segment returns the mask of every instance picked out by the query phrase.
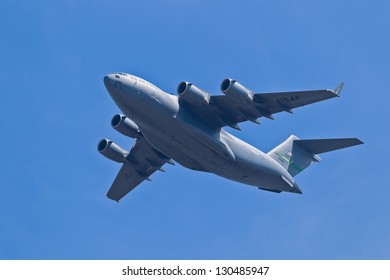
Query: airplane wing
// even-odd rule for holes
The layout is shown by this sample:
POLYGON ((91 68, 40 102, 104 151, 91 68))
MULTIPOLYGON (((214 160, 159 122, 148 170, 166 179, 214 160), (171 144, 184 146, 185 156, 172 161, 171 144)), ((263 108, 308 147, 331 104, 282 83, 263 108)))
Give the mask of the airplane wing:
POLYGON ((163 171, 162 166, 166 163, 172 160, 151 146, 145 138, 142 137, 136 141, 129 154, 126 158, 128 160, 122 166, 114 181, 107 194, 107 197, 117 202, 138 185, 145 180, 150 180, 149 176, 157 170, 163 171))
POLYGON ((244 121, 250 121, 258 123, 258 118, 263 117, 273 119, 273 114, 285 111, 286 112, 292 113, 292 109, 339 96, 340 93, 343 86, 343 82, 334 90, 325 89, 321 90, 298 91, 286 92, 264 93, 258 93, 254 94, 253 101, 246 103, 238 101, 225 95, 213 96, 210 97, 210 106, 190 106, 189 109, 198 115, 205 118, 209 121, 214 120, 216 126, 222 127, 225 126, 229 126, 238 129, 240 129, 237 124, 244 121))

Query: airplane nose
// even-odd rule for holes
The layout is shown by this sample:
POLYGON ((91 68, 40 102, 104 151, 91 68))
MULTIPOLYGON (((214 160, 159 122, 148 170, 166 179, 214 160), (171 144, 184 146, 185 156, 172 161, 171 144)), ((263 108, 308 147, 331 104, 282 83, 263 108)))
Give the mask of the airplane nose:
POLYGON ((119 89, 123 88, 121 87, 122 83, 118 81, 117 74, 107 74, 103 79, 104 84, 108 92, 113 99, 116 100, 119 98, 120 98, 121 92, 120 90, 118 92, 118 88, 119 89))
POLYGON ((107 88, 109 88, 111 84, 112 78, 110 76, 112 75, 106 75, 103 80, 106 87, 107 88))

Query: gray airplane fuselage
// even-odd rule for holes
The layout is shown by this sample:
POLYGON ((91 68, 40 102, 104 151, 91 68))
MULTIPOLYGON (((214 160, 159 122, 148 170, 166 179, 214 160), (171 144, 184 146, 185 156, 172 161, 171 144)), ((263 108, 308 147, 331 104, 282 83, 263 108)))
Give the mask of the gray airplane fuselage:
POLYGON ((210 172, 234 181, 271 190, 286 191, 290 192, 301 193, 293 178, 288 171, 272 158, 256 148, 228 133, 222 128, 210 126, 207 122, 195 116, 182 105, 179 97, 166 93, 152 84, 138 77, 128 74, 109 74, 104 79, 105 86, 113 99, 122 112, 136 123, 145 138, 154 148, 185 167, 196 170, 210 172))

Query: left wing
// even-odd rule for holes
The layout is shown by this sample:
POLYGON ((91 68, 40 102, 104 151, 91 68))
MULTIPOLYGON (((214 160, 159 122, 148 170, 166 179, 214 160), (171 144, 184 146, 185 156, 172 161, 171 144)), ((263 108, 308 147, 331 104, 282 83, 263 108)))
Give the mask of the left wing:
POLYGON ((340 93, 343 86, 343 82, 334 90, 325 89, 321 90, 297 91, 290 92, 258 93, 254 94, 252 102, 241 102, 225 95, 211 96, 210 99, 209 106, 196 106, 189 104, 185 107, 199 116, 205 118, 208 122, 213 121, 215 125, 219 127, 228 126, 239 129, 238 123, 245 121, 251 121, 257 123, 259 123, 257 119, 263 117, 273 119, 273 114, 285 111, 286 112, 292 113, 292 109, 339 96, 340 93))
POLYGON ((162 166, 166 163, 171 161, 170 159, 150 145, 144 137, 139 138, 141 139, 137 139, 129 154, 126 158, 127 161, 123 164, 107 194, 107 197, 117 202, 138 185, 145 180, 150 180, 149 176, 157 170, 163 171, 162 166))

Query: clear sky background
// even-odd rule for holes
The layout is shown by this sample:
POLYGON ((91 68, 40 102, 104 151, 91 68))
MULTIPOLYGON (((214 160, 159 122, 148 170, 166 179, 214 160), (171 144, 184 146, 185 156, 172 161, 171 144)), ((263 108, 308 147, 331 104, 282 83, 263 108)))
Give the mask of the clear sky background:
POLYGON ((124 1, 6 1, 0 1, 0 116, 1 132, 0 259, 390 259, 389 111, 390 91, 390 1, 304 1, 124 1), (365 145, 322 155, 322 161, 296 177, 304 195, 269 193, 209 174, 192 171, 179 166, 166 166, 166 173, 154 173, 152 182, 144 182, 118 204, 106 198, 106 193, 120 167, 99 154, 95 147, 101 138, 108 138, 129 149, 134 142, 110 128, 111 117, 119 111, 104 88, 103 75, 118 71, 128 72, 146 79, 168 92, 175 92, 178 83, 187 80, 214 94, 219 94, 219 83, 226 77, 234 78, 247 87, 258 92, 335 88, 340 81, 346 82, 341 97, 295 110, 295 114, 282 113, 275 115, 275 120, 262 119, 261 126, 250 123, 241 124, 243 131, 228 131, 266 152, 293 134, 304 138, 359 137, 365 145))

